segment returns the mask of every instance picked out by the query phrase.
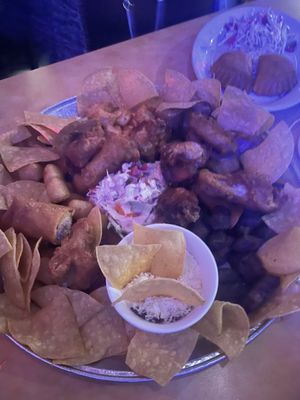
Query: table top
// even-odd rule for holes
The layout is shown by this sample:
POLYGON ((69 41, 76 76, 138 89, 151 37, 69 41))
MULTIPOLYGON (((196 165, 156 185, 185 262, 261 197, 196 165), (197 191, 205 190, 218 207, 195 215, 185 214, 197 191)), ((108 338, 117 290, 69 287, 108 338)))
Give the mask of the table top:
MULTIPOLYGON (((64 373, 42 363, 23 352, 1 334, 0 337, 0 399, 42 400, 113 399, 138 399, 151 400, 183 399, 262 400, 298 400, 300 391, 299 373, 300 369, 300 313, 276 321, 273 325, 244 350, 238 359, 224 365, 218 365, 200 373, 173 380, 167 387, 161 388, 154 383, 125 384, 105 382, 96 382, 64 373)), ((105 66, 133 67, 142 71, 152 79, 161 79, 166 68, 173 68, 192 78, 191 52, 194 39, 201 27, 213 16, 209 15, 128 41, 83 55, 78 57, 22 74, 0 81, 0 132, 4 132, 14 126, 24 110, 40 110, 58 101, 77 94, 83 78, 98 69, 105 66)), ((293 0, 258 0, 252 4, 275 7, 300 20, 300 2, 293 0)), ((276 117, 291 123, 300 117, 300 105, 281 112, 276 113, 276 117)))

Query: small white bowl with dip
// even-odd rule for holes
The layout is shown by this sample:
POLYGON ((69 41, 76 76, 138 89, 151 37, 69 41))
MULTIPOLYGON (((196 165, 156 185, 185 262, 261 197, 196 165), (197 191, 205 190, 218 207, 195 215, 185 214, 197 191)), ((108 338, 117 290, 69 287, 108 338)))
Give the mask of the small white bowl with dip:
MULTIPOLYGON (((153 224, 146 227, 164 230, 176 230, 182 232, 185 238, 187 254, 185 258, 185 269, 186 263, 190 261, 192 256, 197 264, 201 278, 201 294, 205 301, 203 305, 194 308, 185 316, 176 321, 167 323, 167 322, 160 323, 150 322, 139 316, 130 308, 130 303, 126 301, 122 301, 114 305, 115 309, 121 316, 125 320, 130 324, 139 329, 144 331, 163 334, 179 332, 197 323, 208 311, 212 305, 215 299, 218 287, 218 269, 214 258, 210 250, 207 246, 200 238, 190 231, 182 227, 170 224, 153 224)), ((118 299, 122 293, 122 291, 111 286, 110 282, 106 280, 106 286, 111 303, 118 299)), ((119 244, 123 245, 132 243, 133 239, 133 233, 129 233, 119 244)), ((183 281, 187 286, 189 281, 183 281)), ((193 275, 188 278, 193 279, 193 275)), ((197 282, 193 283, 197 286, 197 282)))

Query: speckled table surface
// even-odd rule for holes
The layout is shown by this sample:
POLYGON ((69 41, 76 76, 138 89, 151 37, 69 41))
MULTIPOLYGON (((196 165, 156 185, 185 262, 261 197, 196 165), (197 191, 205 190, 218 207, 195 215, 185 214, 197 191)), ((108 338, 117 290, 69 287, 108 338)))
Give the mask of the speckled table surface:
MULTIPOLYGON (((200 373, 173 380, 167 387, 160 388, 155 383, 126 384, 91 381, 64 373, 41 363, 23 352, 7 339, 0 335, 0 399, 44 400, 109 399, 140 399, 149 400, 154 398, 158 400, 177 399, 268 400, 298 400, 300 396, 300 314, 296 314, 277 321, 252 343, 245 350, 238 359, 223 366, 218 365, 200 373)), ((10 129, 21 116, 24 110, 40 110, 58 101, 76 94, 84 77, 103 66, 111 66, 134 67, 144 72, 152 79, 159 79, 166 68, 174 68, 193 78, 191 52, 194 39, 200 29, 212 16, 206 16, 144 36, 55 64, 24 73, 8 79, 0 81, 0 132, 10 129)), ((252 4, 273 6, 300 20, 300 2, 295 0, 260 0, 252 4)), ((300 105, 276 114, 278 118, 283 118, 290 123, 300 117, 300 105)))

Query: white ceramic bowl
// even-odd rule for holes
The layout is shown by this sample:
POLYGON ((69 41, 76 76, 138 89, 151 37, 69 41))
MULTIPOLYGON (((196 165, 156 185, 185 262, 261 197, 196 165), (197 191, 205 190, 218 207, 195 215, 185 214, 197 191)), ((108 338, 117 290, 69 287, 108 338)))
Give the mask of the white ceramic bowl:
MULTIPOLYGON (((145 320, 134 313, 130 308, 126 301, 122 301, 114 306, 117 312, 130 324, 141 330, 156 333, 164 334, 177 332, 186 329, 196 323, 205 315, 212 305, 216 295, 218 287, 218 272, 215 260, 210 250, 207 246, 200 238, 190 231, 179 226, 168 224, 152 224, 147 227, 165 230, 174 230, 181 231, 185 237, 187 251, 193 256, 202 272, 202 294, 205 300, 204 304, 193 309, 189 314, 177 321, 169 323, 153 323, 145 320)), ((122 291, 111 286, 110 282, 106 281, 106 285, 109 297, 112 302, 116 300, 121 295, 122 291)), ((133 232, 124 237, 119 244, 128 244, 132 242, 133 238, 133 232)))

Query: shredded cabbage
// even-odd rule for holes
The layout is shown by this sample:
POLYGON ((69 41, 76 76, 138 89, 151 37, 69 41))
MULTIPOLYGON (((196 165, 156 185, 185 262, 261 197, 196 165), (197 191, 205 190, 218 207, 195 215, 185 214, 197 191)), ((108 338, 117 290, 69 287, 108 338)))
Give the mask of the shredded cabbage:
POLYGON ((119 171, 115 174, 108 174, 93 190, 89 191, 88 196, 91 202, 107 213, 110 222, 120 233, 124 232, 126 233, 131 231, 133 227, 133 223, 146 224, 153 222, 154 218, 154 207, 156 206, 159 195, 165 190, 166 185, 160 169, 160 164, 158 161, 154 163, 143 163, 139 162, 131 163, 124 163, 119 171))
POLYGON ((232 18, 225 24, 216 41, 217 46, 223 46, 238 50, 243 50, 250 54, 254 61, 263 53, 273 53, 282 54, 285 52, 295 52, 297 45, 297 39, 296 35, 290 32, 290 27, 284 21, 283 16, 276 14, 269 9, 267 12, 263 11, 250 13, 239 18, 232 18))

